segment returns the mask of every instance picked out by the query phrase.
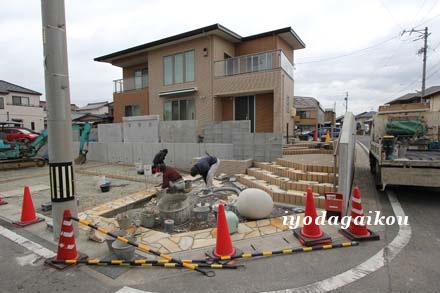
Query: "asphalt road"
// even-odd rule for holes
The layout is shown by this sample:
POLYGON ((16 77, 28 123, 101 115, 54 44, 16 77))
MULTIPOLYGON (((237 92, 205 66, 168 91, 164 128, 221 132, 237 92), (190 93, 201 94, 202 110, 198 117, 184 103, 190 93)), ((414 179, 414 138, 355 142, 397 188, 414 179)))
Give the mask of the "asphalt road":
MULTIPOLYGON (((348 286, 344 287, 344 292, 361 291, 377 292, 376 285, 389 292, 440 292, 438 287, 440 276, 440 189, 411 187, 387 187, 387 191, 394 192, 408 218, 412 231, 412 236, 410 241, 406 247, 389 263, 383 268, 363 279, 348 286)), ((358 140, 369 147, 369 136, 358 137, 358 140)), ((387 197, 385 193, 382 193, 383 197, 387 197)))

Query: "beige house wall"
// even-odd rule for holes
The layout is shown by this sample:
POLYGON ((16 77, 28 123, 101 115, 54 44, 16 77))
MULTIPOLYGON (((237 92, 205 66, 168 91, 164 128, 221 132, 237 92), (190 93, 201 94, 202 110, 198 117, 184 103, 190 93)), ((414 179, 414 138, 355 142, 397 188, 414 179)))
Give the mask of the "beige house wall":
POLYGON ((213 120, 214 113, 213 109, 214 105, 211 93, 212 89, 213 63, 212 37, 208 36, 155 50, 149 52, 148 58, 149 70, 149 110, 151 114, 158 114, 163 120, 164 101, 171 99, 194 99, 196 108, 196 120, 198 120, 199 131, 204 126, 205 122, 213 120), (163 57, 187 51, 194 50, 195 64, 195 81, 191 82, 169 85, 164 85, 163 72, 163 57), (197 91, 192 94, 176 97, 159 97, 160 92, 184 89, 196 87, 197 91), (208 48, 208 56, 204 56, 203 49, 208 48))

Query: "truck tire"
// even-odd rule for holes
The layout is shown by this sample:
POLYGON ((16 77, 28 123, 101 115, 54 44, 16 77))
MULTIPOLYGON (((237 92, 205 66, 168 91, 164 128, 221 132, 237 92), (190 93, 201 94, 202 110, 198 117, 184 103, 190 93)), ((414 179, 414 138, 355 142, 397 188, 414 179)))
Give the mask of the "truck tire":
POLYGON ((376 187, 378 190, 382 190, 383 188, 383 184, 381 180, 381 172, 378 160, 375 159, 375 183, 376 187))
POLYGON ((371 154, 371 151, 369 154, 369 158, 370 170, 371 174, 375 174, 376 172, 376 161, 375 157, 371 154))

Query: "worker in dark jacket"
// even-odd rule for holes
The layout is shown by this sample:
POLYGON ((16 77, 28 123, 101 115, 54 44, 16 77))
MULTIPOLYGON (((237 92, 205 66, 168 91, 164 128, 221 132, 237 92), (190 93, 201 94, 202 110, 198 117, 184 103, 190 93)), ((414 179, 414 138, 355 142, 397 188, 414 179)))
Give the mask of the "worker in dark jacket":
POLYGON ((213 187, 213 179, 215 175, 217 169, 219 165, 220 161, 219 159, 213 156, 208 155, 199 159, 197 163, 191 168, 191 174, 194 178, 197 174, 200 174, 203 178, 207 187, 209 188, 213 187))
POLYGON ((164 160, 168 152, 167 148, 162 150, 160 150, 155 156, 153 160, 152 173, 154 174, 158 172, 160 172, 160 165, 163 164, 164 164, 164 160))
POLYGON ((178 171, 173 168, 169 167, 164 164, 160 164, 159 166, 159 170, 162 174, 163 181, 162 186, 162 188, 171 188, 175 190, 176 191, 185 189, 184 188, 184 182, 182 177, 178 171))

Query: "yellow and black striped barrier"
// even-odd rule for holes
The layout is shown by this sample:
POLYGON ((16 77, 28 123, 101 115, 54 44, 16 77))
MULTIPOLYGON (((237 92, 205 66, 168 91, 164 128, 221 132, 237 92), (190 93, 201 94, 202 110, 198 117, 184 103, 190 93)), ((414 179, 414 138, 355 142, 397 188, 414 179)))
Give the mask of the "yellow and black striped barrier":
POLYGON ((107 235, 127 244, 131 245, 144 252, 153 254, 169 261, 176 263, 185 268, 197 271, 208 277, 214 277, 216 272, 210 271, 204 271, 199 268, 194 264, 185 262, 185 263, 166 254, 161 253, 157 251, 150 249, 148 246, 130 241, 124 237, 116 235, 104 229, 93 224, 88 221, 84 220, 71 216, 71 219, 107 235))
MULTIPOLYGON (((166 260, 146 260, 142 259, 130 261, 120 260, 101 260, 97 259, 87 260, 77 260, 73 259, 71 260, 53 260, 53 262, 57 264, 76 265, 82 264, 87 265, 108 266, 133 266, 152 267, 156 266, 168 268, 181 268, 182 266, 181 264, 169 262, 166 260)), ((193 265, 197 268, 225 269, 236 269, 245 266, 243 265, 214 264, 199 263, 193 265)))
POLYGON ((350 242, 345 242, 336 244, 314 245, 316 246, 305 247, 290 249, 286 249, 275 251, 266 251, 255 253, 244 253, 240 255, 234 256, 225 256, 218 258, 213 258, 212 261, 220 261, 236 259, 244 259, 258 257, 264 257, 276 255, 289 255, 295 253, 307 252, 321 250, 326 250, 330 249, 350 247, 359 245, 360 242, 352 241, 350 242))

